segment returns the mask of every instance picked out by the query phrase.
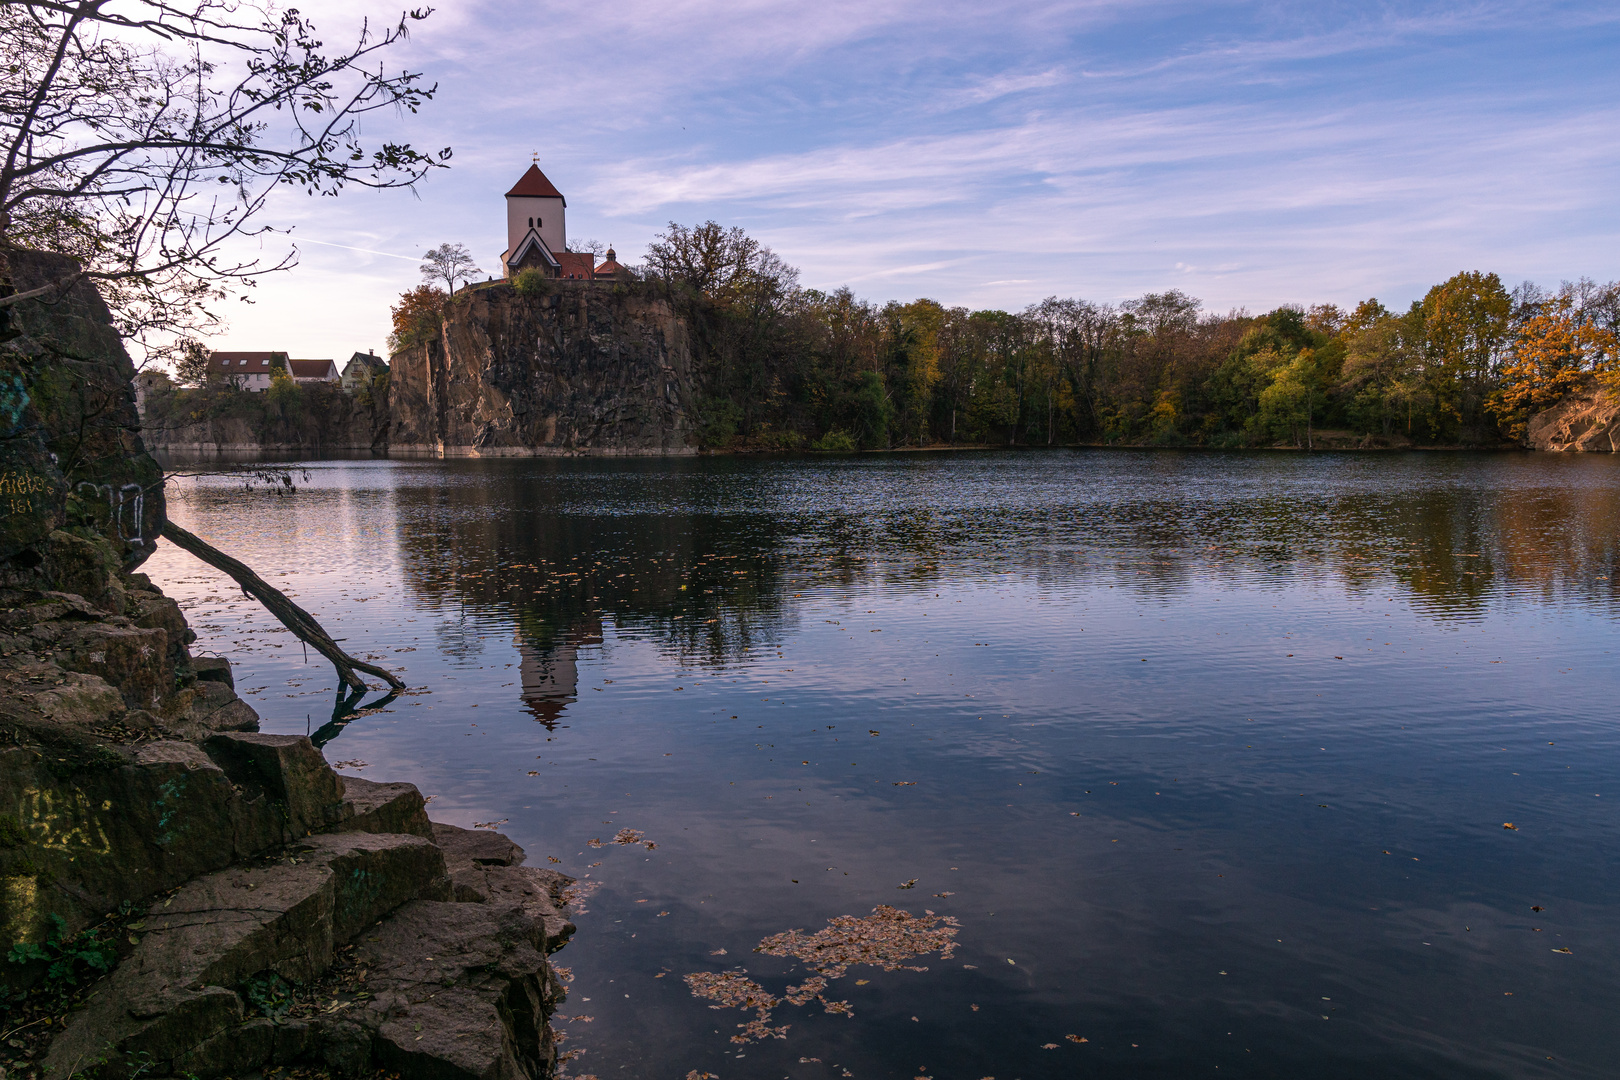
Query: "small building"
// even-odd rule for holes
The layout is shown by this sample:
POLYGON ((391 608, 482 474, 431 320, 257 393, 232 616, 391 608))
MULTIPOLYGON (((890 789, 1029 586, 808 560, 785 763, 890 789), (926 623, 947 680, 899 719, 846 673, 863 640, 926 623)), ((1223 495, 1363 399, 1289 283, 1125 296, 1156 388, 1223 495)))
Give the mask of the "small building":
POLYGON ((369 351, 365 353, 355 352, 343 369, 340 376, 342 389, 347 393, 353 393, 363 387, 369 387, 378 375, 389 373, 389 366, 382 358, 369 351))
POLYGON ((532 164, 506 196, 508 247, 501 253, 500 261, 503 277, 510 279, 520 270, 533 268, 550 277, 572 280, 621 280, 631 277, 630 272, 615 260, 613 249, 608 250, 606 262, 599 265, 593 252, 570 250, 567 243, 565 217, 566 199, 536 165, 532 164))
POLYGON ((272 369, 284 367, 289 361, 286 352, 215 352, 209 355, 207 379, 211 383, 224 383, 245 390, 261 392, 269 389, 272 369))
POLYGON ((138 413, 144 415, 147 402, 152 396, 172 392, 176 385, 166 372, 158 370, 139 371, 134 380, 134 388, 138 413))
POLYGON ((609 247, 606 252, 604 262, 595 266, 592 276, 597 280, 620 280, 629 279, 633 276, 628 269, 616 261, 616 254, 613 248, 609 247))
POLYGON ((297 384, 330 383, 339 382, 340 378, 338 368, 332 359, 291 359, 287 361, 288 372, 297 384))

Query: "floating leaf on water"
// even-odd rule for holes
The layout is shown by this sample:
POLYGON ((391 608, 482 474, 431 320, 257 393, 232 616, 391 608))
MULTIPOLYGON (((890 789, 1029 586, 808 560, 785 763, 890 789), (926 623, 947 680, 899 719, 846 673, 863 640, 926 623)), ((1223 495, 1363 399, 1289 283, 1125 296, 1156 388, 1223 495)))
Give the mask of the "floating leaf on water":
POLYGON ((1069 1034, 1064 1037, 1071 1042, 1077 1044, 1087 1043, 1089 1040, 1084 1037, 1080 1037, 1073 1034, 1069 1034))

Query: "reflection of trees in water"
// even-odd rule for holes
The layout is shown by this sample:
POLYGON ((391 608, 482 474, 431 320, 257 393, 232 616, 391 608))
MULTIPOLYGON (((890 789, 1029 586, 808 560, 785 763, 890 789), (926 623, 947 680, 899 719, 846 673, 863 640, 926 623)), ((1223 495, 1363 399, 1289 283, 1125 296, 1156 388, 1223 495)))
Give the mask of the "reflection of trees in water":
MULTIPOLYGON (((1101 580, 1150 597, 1174 598, 1203 581, 1236 588, 1320 581, 1360 593, 1394 586, 1434 617, 1467 617, 1501 594, 1613 604, 1620 491, 1601 471, 1570 472, 1427 459, 1378 471, 1360 462, 1333 472, 1205 461, 1181 480, 1153 475, 1136 482, 1102 470, 1096 483, 940 483, 918 484, 895 470, 817 475, 809 464, 790 476, 768 465, 729 465, 720 473, 580 470, 563 485, 532 472, 490 470, 475 479, 447 476, 444 486, 410 489, 401 527, 408 587, 423 600, 442 609, 456 603, 478 621, 491 612, 517 622, 519 643, 541 662, 607 616, 621 632, 657 638, 683 663, 721 664, 782 635, 795 592, 848 592, 871 587, 928 589, 1011 571, 1044 587, 1071 587, 1101 580)), ((947 461, 944 478, 973 472, 947 461)))
POLYGON ((431 607, 461 609, 474 627, 494 615, 515 621, 527 702, 540 720, 553 723, 578 686, 574 669, 581 647, 601 642, 604 616, 621 632, 658 639, 684 663, 719 664, 739 657, 748 649, 782 636, 784 590, 781 586, 781 524, 764 515, 724 517, 691 513, 587 514, 559 512, 556 495, 541 478, 493 471, 478 484, 458 483, 422 491, 419 504, 402 516, 400 532, 407 588, 431 607))

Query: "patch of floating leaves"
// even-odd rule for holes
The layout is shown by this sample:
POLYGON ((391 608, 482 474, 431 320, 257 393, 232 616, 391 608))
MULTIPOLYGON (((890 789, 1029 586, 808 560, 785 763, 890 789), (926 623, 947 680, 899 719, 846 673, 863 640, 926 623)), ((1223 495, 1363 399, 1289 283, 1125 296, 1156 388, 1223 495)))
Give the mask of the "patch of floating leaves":
POLYGON ((577 916, 587 914, 589 910, 585 902, 602 887, 603 882, 586 879, 581 879, 564 888, 561 895, 564 905, 569 908, 572 914, 577 916))
MULTIPOLYGON (((829 926, 811 935, 795 929, 765 938, 753 951, 773 956, 795 957, 815 974, 800 984, 786 987, 785 1002, 799 1007, 818 1000, 828 1014, 853 1016, 848 1001, 829 1001, 824 993, 832 979, 843 977, 850 966, 864 964, 888 970, 927 971, 926 967, 909 965, 904 962, 937 950, 944 960, 952 957, 959 925, 955 918, 927 911, 919 916, 882 904, 866 917, 842 916, 829 920, 829 926)), ((766 1038, 785 1038, 789 1026, 770 1027, 773 1010, 784 1003, 740 970, 720 973, 702 972, 684 976, 694 995, 712 1002, 711 1009, 735 1008, 755 1010, 755 1019, 738 1026, 742 1033, 730 1038, 736 1045, 766 1038)), ((724 955, 724 948, 710 955, 724 955)))
POLYGON ((599 838, 594 838, 587 842, 587 846, 594 849, 605 848, 608 844, 623 845, 631 845, 640 844, 649 850, 653 850, 657 848, 657 843, 644 840, 644 833, 638 830, 626 828, 620 830, 611 840, 605 842, 599 838))
POLYGON ((887 905, 879 905, 869 917, 840 916, 829 921, 828 927, 808 937, 799 930, 792 930, 764 939, 755 951, 775 956, 792 956, 804 962, 810 969, 829 978, 841 978, 852 964, 865 964, 891 971, 901 969, 919 971, 928 969, 904 965, 904 961, 938 950, 945 961, 953 956, 959 924, 955 918, 927 911, 921 917, 887 905))

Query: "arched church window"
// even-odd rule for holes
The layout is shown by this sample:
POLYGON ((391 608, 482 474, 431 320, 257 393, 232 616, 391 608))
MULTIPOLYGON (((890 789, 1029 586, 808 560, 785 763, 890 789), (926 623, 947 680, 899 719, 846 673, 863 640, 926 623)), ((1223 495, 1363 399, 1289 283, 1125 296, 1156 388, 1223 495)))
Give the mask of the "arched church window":
POLYGON ((532 228, 534 227, 534 220, 532 216, 528 220, 529 227, 532 228))

